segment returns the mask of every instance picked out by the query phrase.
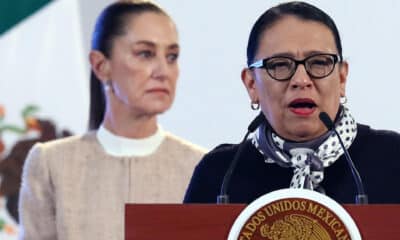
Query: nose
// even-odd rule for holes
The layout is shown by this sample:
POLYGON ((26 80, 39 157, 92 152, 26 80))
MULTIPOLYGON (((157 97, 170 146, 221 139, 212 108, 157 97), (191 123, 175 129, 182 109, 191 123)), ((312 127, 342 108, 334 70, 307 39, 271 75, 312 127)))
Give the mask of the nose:
POLYGON ((290 87, 294 89, 300 88, 301 89, 308 88, 312 86, 313 82, 305 69, 305 67, 303 64, 299 64, 295 72, 290 81, 290 87))
POLYGON ((165 58, 160 57, 156 59, 155 66, 153 70, 152 76, 157 79, 161 80, 165 80, 167 78, 170 71, 170 67, 171 67, 165 58))

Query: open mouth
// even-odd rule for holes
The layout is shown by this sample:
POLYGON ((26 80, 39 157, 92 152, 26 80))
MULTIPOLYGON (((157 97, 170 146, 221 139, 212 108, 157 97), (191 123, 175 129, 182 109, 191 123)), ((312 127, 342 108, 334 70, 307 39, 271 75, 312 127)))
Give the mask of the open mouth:
POLYGON ((296 100, 292 101, 289 105, 290 110, 296 114, 303 115, 308 115, 312 114, 315 110, 317 106, 315 102, 311 99, 294 99, 296 100))

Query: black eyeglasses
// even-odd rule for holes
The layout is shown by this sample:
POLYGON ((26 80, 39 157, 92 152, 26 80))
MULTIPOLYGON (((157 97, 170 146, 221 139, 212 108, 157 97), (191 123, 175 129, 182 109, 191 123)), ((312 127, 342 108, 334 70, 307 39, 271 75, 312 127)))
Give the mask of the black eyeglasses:
POLYGON ((303 64, 308 75, 314 79, 318 79, 326 77, 332 73, 335 67, 335 65, 340 59, 337 55, 333 54, 316 54, 308 57, 302 60, 296 60, 290 57, 277 56, 259 60, 253 63, 249 67, 249 69, 258 68, 265 68, 270 77, 278 81, 285 81, 290 79, 295 73, 299 64, 303 64))

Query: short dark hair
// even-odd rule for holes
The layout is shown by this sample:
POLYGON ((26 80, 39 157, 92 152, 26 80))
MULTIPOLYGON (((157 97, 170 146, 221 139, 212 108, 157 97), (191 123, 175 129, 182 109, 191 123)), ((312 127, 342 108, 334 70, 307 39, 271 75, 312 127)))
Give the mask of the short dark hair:
MULTIPOLYGON (((110 57, 113 44, 113 40, 117 37, 125 34, 125 28, 129 17, 136 16, 146 12, 152 12, 169 16, 165 11, 155 4, 147 1, 120 1, 110 5, 104 9, 97 19, 94 31, 92 37, 92 50, 97 50, 103 53, 106 57, 110 57)), ((89 121, 89 129, 91 130, 98 129, 104 117, 106 101, 105 98, 104 89, 101 83, 94 73, 95 72, 91 71, 90 78, 90 98, 89 121)))
POLYGON ((340 59, 343 59, 342 54, 342 48, 340 36, 337 27, 333 20, 330 16, 320 9, 310 4, 304 2, 294 1, 293 2, 283 3, 269 9, 260 16, 255 23, 252 28, 249 38, 247 48, 247 64, 249 65, 253 63, 256 54, 259 48, 260 41, 262 32, 263 33, 279 20, 286 16, 294 16, 299 18, 303 20, 308 20, 315 21, 321 23, 326 26, 330 29, 333 35, 340 59))

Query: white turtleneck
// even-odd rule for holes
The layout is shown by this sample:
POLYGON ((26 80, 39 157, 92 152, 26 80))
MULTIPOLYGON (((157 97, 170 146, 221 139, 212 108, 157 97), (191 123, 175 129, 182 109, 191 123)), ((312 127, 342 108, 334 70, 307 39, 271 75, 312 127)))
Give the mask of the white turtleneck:
POLYGON ((120 157, 128 156, 135 157, 140 157, 149 155, 155 152, 165 138, 165 133, 161 127, 157 125, 157 129, 156 133, 146 138, 137 139, 129 138, 118 136, 114 134, 107 129, 101 124, 97 132, 97 138, 103 148, 105 152, 113 156, 120 157))

